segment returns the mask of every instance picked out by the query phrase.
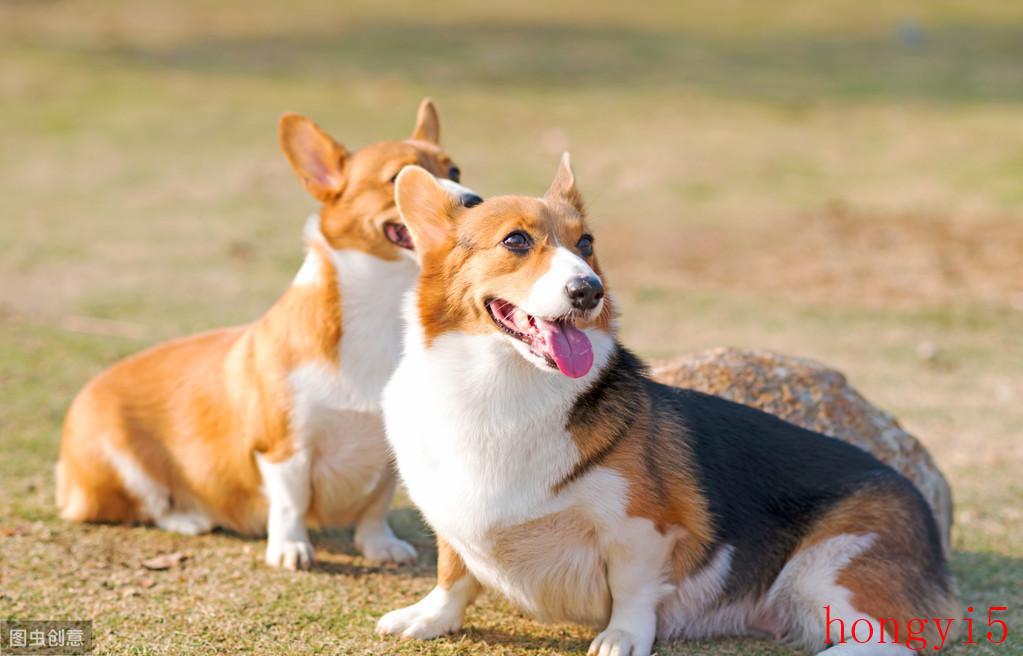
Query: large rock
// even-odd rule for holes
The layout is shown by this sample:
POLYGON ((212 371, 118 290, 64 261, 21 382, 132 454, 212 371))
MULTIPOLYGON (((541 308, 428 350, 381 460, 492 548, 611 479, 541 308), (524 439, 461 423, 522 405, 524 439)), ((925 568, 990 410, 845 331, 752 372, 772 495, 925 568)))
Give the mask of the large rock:
POLYGON ((928 452, 918 440, 902 428, 894 417, 869 403, 850 385, 842 374, 811 360, 783 355, 767 351, 717 348, 665 362, 653 363, 652 370, 654 378, 666 384, 698 390, 761 409, 802 427, 839 438, 866 450, 904 475, 916 484, 933 510, 941 533, 944 549, 948 553, 952 518, 952 500, 949 485, 928 452))

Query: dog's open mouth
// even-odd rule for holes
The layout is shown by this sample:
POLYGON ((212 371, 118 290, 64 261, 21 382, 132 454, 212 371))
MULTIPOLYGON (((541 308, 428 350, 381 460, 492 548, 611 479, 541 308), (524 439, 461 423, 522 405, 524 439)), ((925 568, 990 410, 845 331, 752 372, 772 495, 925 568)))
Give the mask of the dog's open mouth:
POLYGON ((392 222, 389 221, 384 224, 383 228, 386 238, 393 243, 401 248, 410 250, 414 250, 414 244, 406 226, 402 223, 392 222))
POLYGON ((578 378, 587 374, 592 366, 594 357, 590 341, 586 334, 576 326, 573 318, 566 317, 550 320, 532 316, 508 301, 493 299, 485 304, 489 313, 496 325, 509 335, 527 345, 532 353, 546 360, 549 366, 572 378, 578 378))

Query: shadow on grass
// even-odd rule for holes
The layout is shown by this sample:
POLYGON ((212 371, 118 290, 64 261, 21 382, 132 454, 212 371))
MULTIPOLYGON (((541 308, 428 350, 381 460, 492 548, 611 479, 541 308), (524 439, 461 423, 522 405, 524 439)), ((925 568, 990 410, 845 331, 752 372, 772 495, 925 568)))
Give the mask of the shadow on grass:
POLYGON ((843 35, 798 32, 719 37, 693 32, 644 29, 611 24, 591 26, 565 23, 515 22, 469 22, 435 25, 392 21, 255 36, 202 36, 168 45, 119 44, 93 47, 49 41, 37 45, 99 58, 104 65, 182 70, 200 74, 228 74, 305 79, 348 84, 366 80, 400 81, 429 88, 464 87, 502 88, 508 86, 536 89, 644 88, 671 91, 692 90, 717 95, 773 101, 860 100, 919 100, 948 102, 1023 101, 1023 42, 1020 25, 957 24, 929 30, 920 25, 891 24, 888 28, 843 35))
POLYGON ((579 654, 585 654, 591 641, 584 639, 561 637, 557 638, 539 637, 524 633, 516 633, 497 628, 487 627, 480 628, 468 627, 460 635, 466 642, 475 643, 481 648, 512 647, 535 649, 543 648, 557 650, 558 653, 579 654))
MULTIPOLYGON (((393 509, 389 514, 388 521, 397 536, 413 545, 419 554, 414 566, 383 565, 366 561, 353 563, 348 561, 320 560, 314 565, 313 570, 335 575, 358 576, 389 571, 407 576, 434 577, 436 562, 436 549, 434 536, 418 511, 410 507, 393 509)), ((340 556, 358 561, 363 558, 355 545, 353 528, 328 527, 313 531, 312 539, 316 549, 334 556, 340 556)))

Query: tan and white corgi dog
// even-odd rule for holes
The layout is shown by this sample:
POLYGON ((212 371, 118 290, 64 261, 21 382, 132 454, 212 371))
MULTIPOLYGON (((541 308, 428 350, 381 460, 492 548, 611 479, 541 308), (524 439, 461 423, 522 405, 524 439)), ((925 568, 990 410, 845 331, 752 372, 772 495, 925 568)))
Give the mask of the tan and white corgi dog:
POLYGON ((355 544, 370 560, 403 562, 415 560, 415 549, 394 535, 385 520, 396 482, 380 414, 380 394, 399 358, 401 348, 400 303, 419 271, 410 240, 394 205, 394 179, 402 168, 413 163, 437 176, 456 202, 478 202, 479 198, 457 183, 460 172, 439 144, 439 120, 433 103, 422 101, 411 139, 376 143, 350 154, 308 118, 291 113, 281 117, 279 133, 284 154, 322 209, 306 223, 306 258, 288 290, 260 319, 248 325, 222 329, 164 343, 115 364, 88 383, 73 402, 65 422, 56 477, 60 516, 73 521, 150 522, 169 530, 196 535, 217 526, 247 534, 267 533, 266 562, 291 569, 308 567, 315 557, 305 524, 355 525, 355 544))
POLYGON ((405 353, 382 398, 387 433, 409 494, 438 535, 438 586, 418 603, 384 615, 377 632, 426 640, 461 628, 466 608, 483 587, 497 590, 537 619, 586 623, 603 628, 590 647, 590 654, 645 656, 656 639, 753 634, 771 636, 814 651, 836 643, 826 654, 911 654, 889 630, 914 618, 954 617, 955 599, 933 516, 913 484, 862 450, 802 429, 760 411, 718 398, 653 382, 640 361, 616 341, 612 310, 567 155, 544 198, 494 197, 473 208, 458 208, 425 169, 407 168, 398 176, 397 205, 415 242, 423 270, 406 303, 405 353))

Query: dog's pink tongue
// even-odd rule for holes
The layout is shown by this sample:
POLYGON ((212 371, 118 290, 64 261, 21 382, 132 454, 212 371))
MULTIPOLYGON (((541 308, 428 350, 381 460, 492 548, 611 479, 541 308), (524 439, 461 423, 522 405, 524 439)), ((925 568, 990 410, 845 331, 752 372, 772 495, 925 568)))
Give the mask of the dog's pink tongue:
POLYGON ((536 317, 536 325, 544 340, 546 348, 559 369, 563 374, 572 378, 578 378, 584 376, 591 369, 593 362, 593 354, 591 344, 588 338, 584 333, 569 322, 550 322, 536 317))

